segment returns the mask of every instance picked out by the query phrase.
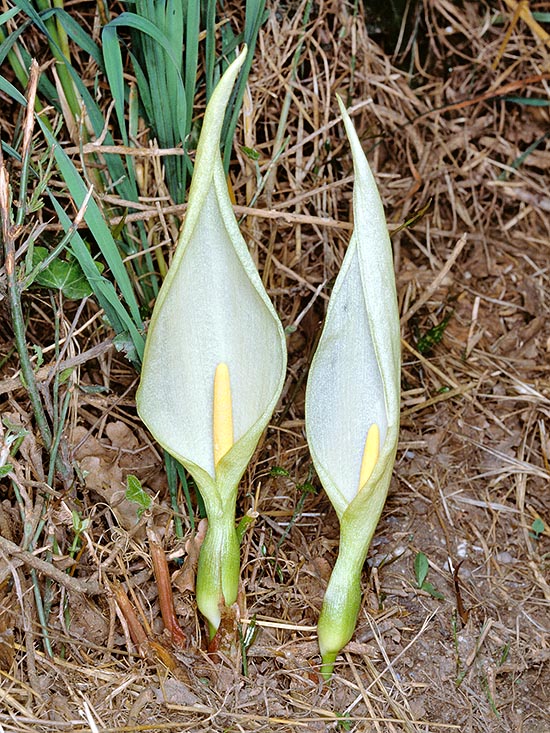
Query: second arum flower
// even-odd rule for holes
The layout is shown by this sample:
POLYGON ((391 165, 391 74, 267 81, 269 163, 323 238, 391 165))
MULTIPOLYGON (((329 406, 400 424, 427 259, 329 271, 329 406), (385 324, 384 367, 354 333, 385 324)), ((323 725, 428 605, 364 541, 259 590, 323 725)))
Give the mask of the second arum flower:
POLYGON ((318 625, 318 638, 323 662, 322 673, 328 679, 331 675, 336 655, 350 639, 355 627, 361 600, 361 572, 373 534, 381 514, 389 486, 397 447, 400 397, 400 331, 391 245, 379 193, 351 120, 339 98, 340 108, 351 147, 355 176, 353 200, 354 230, 330 299, 323 331, 309 373, 306 396, 306 429, 310 451, 321 482, 338 515, 341 533, 339 554, 326 593, 318 625))

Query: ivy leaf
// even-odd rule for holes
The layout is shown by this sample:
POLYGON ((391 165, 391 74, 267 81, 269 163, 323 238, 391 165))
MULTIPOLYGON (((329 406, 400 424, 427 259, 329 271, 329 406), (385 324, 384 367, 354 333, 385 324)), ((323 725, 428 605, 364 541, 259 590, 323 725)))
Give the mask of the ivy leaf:
MULTIPOLYGON (((67 299, 74 300, 80 300, 91 295, 92 290, 80 266, 76 260, 69 261, 57 258, 46 267, 45 269, 38 273, 34 282, 39 285, 48 288, 60 290, 67 299)), ((49 254, 48 248, 38 246, 34 248, 33 257, 33 267, 38 266, 49 254)))
POLYGON ((138 506, 138 516, 142 515, 144 511, 148 510, 151 506, 152 500, 148 493, 143 488, 139 479, 133 475, 128 475, 126 482, 127 486, 125 494, 126 499, 137 504, 138 506))
POLYGON ((538 517, 533 521, 531 527, 531 531, 530 536, 534 539, 539 540, 541 536, 545 529, 545 525, 543 521, 538 517))

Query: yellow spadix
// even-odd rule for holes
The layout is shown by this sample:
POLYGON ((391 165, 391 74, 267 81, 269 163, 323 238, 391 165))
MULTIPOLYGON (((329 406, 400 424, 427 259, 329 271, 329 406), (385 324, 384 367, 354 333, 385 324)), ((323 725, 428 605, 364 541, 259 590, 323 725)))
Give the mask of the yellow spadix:
POLYGON ((214 379, 213 420, 213 439, 214 465, 216 469, 223 456, 230 450, 234 442, 233 425, 232 402, 230 379, 229 370, 227 364, 221 362, 216 368, 214 379))
POLYGON ((378 425, 374 424, 369 428, 365 442, 364 450, 361 465, 358 489, 359 493, 365 487, 371 475, 378 460, 380 445, 380 434, 378 425))

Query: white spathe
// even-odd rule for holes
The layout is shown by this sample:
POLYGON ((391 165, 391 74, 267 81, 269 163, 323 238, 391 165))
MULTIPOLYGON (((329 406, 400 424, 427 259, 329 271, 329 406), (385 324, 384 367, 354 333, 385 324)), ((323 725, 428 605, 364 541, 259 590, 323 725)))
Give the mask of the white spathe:
POLYGON ((379 426, 381 445, 386 437, 387 417, 383 386, 375 352, 365 305, 356 245, 353 241, 349 246, 355 250, 347 257, 333 291, 322 336, 311 369, 308 384, 308 439, 320 478, 340 515, 357 493, 362 454, 368 429, 374 422, 379 426))
POLYGON ((212 415, 214 376, 217 365, 222 361, 228 365, 231 382, 235 443, 239 441, 268 410, 278 389, 285 358, 280 336, 280 325, 259 292, 261 283, 233 243, 240 234, 233 214, 225 221, 216 188, 227 189, 220 163, 203 201, 201 215, 189 237, 162 301, 162 316, 154 321, 148 339, 146 352, 148 379, 142 381, 138 402, 141 415, 149 413, 148 426, 159 442, 182 461, 197 465, 214 478, 212 415))
POLYGON ((201 486, 217 479, 214 467, 212 416, 214 373, 220 361, 228 365, 231 383, 235 443, 230 452, 234 477, 237 462, 242 474, 271 415, 281 391, 286 365, 286 349, 283 329, 264 288, 236 221, 229 196, 219 149, 219 138, 228 97, 244 57, 242 53, 225 74, 209 102, 198 147, 187 212, 174 258, 156 303, 147 338, 141 382, 137 396, 138 411, 157 441, 186 466, 201 486))

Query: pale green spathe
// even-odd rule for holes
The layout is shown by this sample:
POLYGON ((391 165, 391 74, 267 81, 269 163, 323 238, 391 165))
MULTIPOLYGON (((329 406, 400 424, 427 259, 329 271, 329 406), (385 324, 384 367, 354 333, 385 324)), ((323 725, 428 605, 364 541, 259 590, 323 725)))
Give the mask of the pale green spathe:
POLYGON ((318 626, 319 643, 323 660, 323 673, 329 678, 337 654, 353 635, 360 603, 360 579, 363 564, 388 491, 397 447, 400 397, 400 332, 392 251, 383 208, 375 181, 350 118, 339 98, 339 103, 352 152, 355 176, 353 200, 354 230, 330 299, 323 331, 311 365, 306 394, 306 428, 309 447, 318 475, 338 515, 341 531, 339 556, 327 589, 318 626), (360 492, 358 486, 362 456, 368 430, 374 422, 380 428, 380 453, 372 474, 360 492))
POLYGON ((136 399, 139 414, 158 442, 187 468, 197 483, 205 502, 209 520, 209 531, 200 555, 197 583, 197 600, 200 610, 208 618, 211 633, 217 628, 220 618, 220 605, 235 603, 238 588, 239 550, 234 531, 234 515, 238 484, 275 407, 283 385, 286 366, 286 347, 283 329, 266 292, 236 222, 228 192, 219 147, 222 123, 232 88, 246 55, 246 48, 228 68, 215 90, 207 107, 197 151, 186 216, 171 266, 157 299, 147 337, 141 380, 136 399), (213 451, 213 394, 215 369, 221 361, 228 365, 231 383, 235 443, 215 469, 213 451))

